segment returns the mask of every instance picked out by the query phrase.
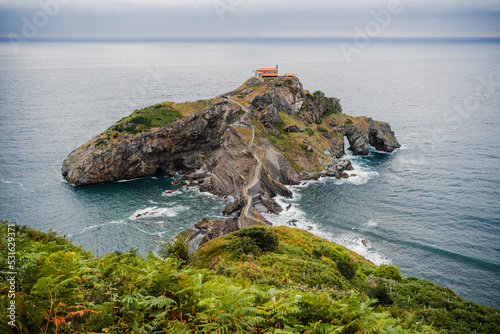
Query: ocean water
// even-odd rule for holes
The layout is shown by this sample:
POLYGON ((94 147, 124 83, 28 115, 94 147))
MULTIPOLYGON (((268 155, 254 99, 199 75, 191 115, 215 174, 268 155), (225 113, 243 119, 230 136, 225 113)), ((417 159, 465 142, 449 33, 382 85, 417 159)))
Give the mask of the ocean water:
POLYGON ((144 253, 157 247, 156 241, 167 239, 205 217, 219 217, 228 201, 190 189, 167 194, 174 186, 170 177, 163 176, 76 188, 63 180, 60 171, 61 162, 71 151, 137 108, 168 100, 179 102, 209 98, 235 88, 252 75, 253 68, 279 64, 280 71, 297 73, 306 89, 324 91, 327 95, 339 97, 346 114, 368 116, 390 123, 402 145, 401 149, 389 155, 372 150, 368 157, 349 157, 353 162, 357 176, 346 180, 324 179, 293 188, 294 199, 277 198, 280 203, 293 207, 279 215, 267 215, 274 224, 291 225, 290 220, 297 219, 296 226, 351 248, 376 263, 393 263, 407 276, 416 276, 451 288, 466 299, 500 308, 500 43, 463 41, 374 41, 347 61, 341 53, 338 41, 236 41, 137 43, 44 42, 24 44, 16 54, 8 43, 0 43, 0 217, 46 231, 52 229, 99 255, 115 250, 126 251, 133 247, 144 253))

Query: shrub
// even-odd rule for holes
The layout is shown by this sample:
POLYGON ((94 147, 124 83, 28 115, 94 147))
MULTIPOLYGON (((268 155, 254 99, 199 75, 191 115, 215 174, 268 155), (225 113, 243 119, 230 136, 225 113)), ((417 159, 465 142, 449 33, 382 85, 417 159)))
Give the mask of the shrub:
POLYGON ((321 244, 318 246, 314 247, 312 252, 314 257, 319 258, 323 256, 330 259, 336 263, 337 268, 342 275, 348 279, 350 279, 354 277, 356 273, 358 266, 357 262, 351 260, 349 256, 338 246, 336 247, 332 247, 327 244, 321 244))
POLYGON ((125 133, 126 132, 135 134, 136 132, 137 134, 136 125, 137 124, 133 124, 129 126, 126 126, 124 129, 125 133))
POLYGON ((314 130, 309 127, 308 127, 304 130, 311 136, 315 135, 314 134, 314 130))
POLYGON ((133 123, 138 124, 144 124, 149 126, 151 122, 152 121, 143 116, 133 116, 130 121, 133 123))
POLYGON ((374 305, 382 305, 386 306, 388 305, 392 305, 394 302, 390 294, 389 293, 389 289, 383 284, 378 284, 373 287, 369 288, 367 292, 368 296, 372 298, 375 298, 379 301, 374 305))
POLYGON ((341 274, 348 279, 352 279, 355 275, 358 267, 356 262, 353 262, 349 259, 345 257, 341 257, 336 260, 337 267, 341 274))
POLYGON ((159 252, 160 256, 165 257, 175 258, 180 260, 186 263, 189 258, 189 251, 190 245, 188 241, 189 237, 189 233, 182 233, 171 239, 169 242, 161 244, 159 252))
POLYGON ((110 129, 114 131, 120 132, 120 133, 124 131, 124 130, 123 126, 119 124, 114 124, 116 125, 113 125, 110 129))
POLYGON ((276 122, 273 124, 275 128, 282 129, 284 127, 284 123, 280 121, 276 122))
POLYGON ((318 127, 318 129, 317 127, 318 131, 323 132, 328 132, 328 130, 327 129, 322 127, 318 127))
POLYGON ((97 139, 97 140, 95 144, 95 146, 98 146, 104 143, 105 141, 105 139, 104 138, 101 138, 97 139))
POLYGON ((300 147, 306 151, 307 151, 309 146, 306 144, 300 143, 302 144, 299 144, 300 147))
POLYGON ((233 235, 233 240, 230 247, 235 250, 238 249, 245 253, 250 253, 273 252, 278 250, 279 244, 279 240, 277 234, 263 227, 253 226, 234 232, 233 235))
POLYGON ((403 278, 399 270, 396 266, 392 265, 388 265, 382 264, 377 268, 373 271, 373 275, 375 276, 394 280, 398 282, 402 282, 403 278))
POLYGON ((351 119, 347 119, 345 123, 346 124, 353 124, 353 121, 351 119))
POLYGON ((247 236, 243 236, 241 237, 237 237, 233 239, 229 247, 230 249, 234 251, 238 251, 238 250, 244 253, 245 254, 252 254, 257 255, 261 253, 261 250, 257 245, 253 239, 247 236))

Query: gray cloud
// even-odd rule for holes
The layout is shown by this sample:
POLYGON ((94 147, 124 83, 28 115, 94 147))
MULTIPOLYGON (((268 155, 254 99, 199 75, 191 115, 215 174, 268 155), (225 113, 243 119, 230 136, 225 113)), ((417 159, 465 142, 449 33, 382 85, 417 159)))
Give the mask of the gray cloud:
MULTIPOLYGON (((313 1, 281 0, 270 1, 258 0, 149 0, 142 1, 124 0, 81 0, 77 1, 59 0, 0 0, 0 35, 11 33, 21 34, 26 21, 34 23, 34 16, 44 11, 40 4, 59 3, 56 15, 50 16, 47 24, 39 27, 39 36, 132 36, 177 37, 300 36, 353 36, 356 28, 362 28, 373 19, 373 13, 387 9, 388 4, 395 0, 359 0, 355 2, 317 0, 313 1)), ((400 1, 401 12, 391 16, 390 24, 382 29, 380 36, 500 36, 500 0, 459 0, 455 1, 441 0, 422 0, 418 1, 400 1)))

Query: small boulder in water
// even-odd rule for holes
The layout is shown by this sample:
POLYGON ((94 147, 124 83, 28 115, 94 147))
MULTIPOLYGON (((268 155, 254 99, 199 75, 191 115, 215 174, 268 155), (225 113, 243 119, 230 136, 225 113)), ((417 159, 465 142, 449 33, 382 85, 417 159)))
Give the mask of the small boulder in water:
POLYGON ((177 190, 173 190, 175 189, 166 191, 161 195, 163 196, 167 196, 175 192, 177 192, 177 190))
POLYGON ((197 170, 192 174, 192 178, 195 180, 206 178, 208 175, 207 171, 203 168, 201 168, 197 170))

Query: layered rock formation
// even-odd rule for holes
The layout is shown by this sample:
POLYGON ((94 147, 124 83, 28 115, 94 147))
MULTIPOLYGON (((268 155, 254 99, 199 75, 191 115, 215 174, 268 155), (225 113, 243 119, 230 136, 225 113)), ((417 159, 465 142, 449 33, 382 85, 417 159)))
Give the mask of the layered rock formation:
POLYGON ((286 186, 322 176, 349 177, 345 171, 353 168, 348 161, 339 160, 344 153, 344 136, 348 138, 353 154, 367 155, 369 144, 379 150, 391 152, 400 146, 389 125, 366 117, 354 117, 343 114, 339 99, 325 97, 322 92, 308 93, 297 78, 280 77, 261 79, 252 78, 237 89, 220 97, 205 101, 181 104, 166 103, 139 110, 72 152, 63 162, 62 173, 66 180, 76 185, 85 185, 154 175, 158 173, 173 173, 181 169, 187 180, 201 189, 222 196, 231 196, 235 199, 224 212, 230 214, 245 212, 246 218, 253 222, 263 219, 255 208, 277 213, 282 209, 271 199, 277 195, 292 196, 286 186), (168 119, 164 125, 156 126, 155 122, 160 119, 168 119), (155 113, 161 110, 162 114, 155 118, 155 113))
POLYGON ((358 124, 346 124, 343 132, 348 139, 350 146, 351 151, 352 149, 354 155, 369 155, 369 144, 378 150, 387 152, 391 152, 400 147, 400 145, 396 139, 394 132, 391 129, 388 123, 373 120, 372 118, 366 117, 360 117, 362 125, 358 124))
POLYGON ((219 148, 224 140, 223 136, 229 125, 236 121, 240 108, 231 104, 226 100, 222 99, 214 102, 203 112, 191 114, 167 127, 156 128, 148 132, 120 135, 119 139, 99 145, 99 140, 105 137, 105 134, 99 135, 86 144, 73 151, 64 161, 62 167, 62 173, 67 181, 76 185, 85 185, 153 175, 160 173, 182 169, 193 170, 201 167, 203 152, 211 152, 219 148))

